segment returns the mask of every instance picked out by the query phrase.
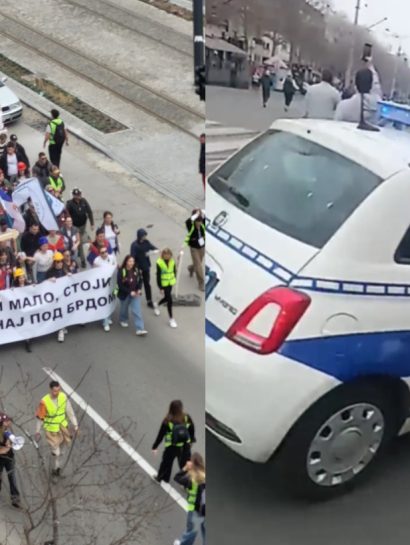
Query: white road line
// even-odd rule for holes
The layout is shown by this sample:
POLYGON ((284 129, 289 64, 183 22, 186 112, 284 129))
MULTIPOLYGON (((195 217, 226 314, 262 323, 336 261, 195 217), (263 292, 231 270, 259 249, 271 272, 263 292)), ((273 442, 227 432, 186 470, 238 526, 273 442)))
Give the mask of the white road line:
MULTIPOLYGON (((65 392, 95 423, 133 460, 153 479, 157 472, 139 453, 124 440, 119 433, 108 424, 78 393, 74 391, 72 387, 54 371, 44 366, 43 371, 51 378, 59 382, 65 392)), ((188 506, 186 501, 182 495, 175 489, 170 484, 162 482, 161 486, 166 493, 183 509, 187 511, 188 506)))

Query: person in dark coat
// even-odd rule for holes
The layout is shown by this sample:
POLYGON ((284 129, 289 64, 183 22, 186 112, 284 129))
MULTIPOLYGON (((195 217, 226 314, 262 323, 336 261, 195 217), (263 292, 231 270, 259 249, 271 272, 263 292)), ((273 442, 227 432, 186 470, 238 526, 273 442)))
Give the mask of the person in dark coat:
POLYGON ((200 137, 200 145, 199 166, 199 172, 201 175, 204 188, 205 190, 206 172, 206 137, 205 133, 202 133, 200 137))
POLYGON ((149 252, 157 252, 158 250, 147 238, 147 232, 141 228, 136 232, 136 240, 131 244, 130 253, 134 259, 137 267, 141 273, 144 287, 147 304, 149 308, 153 309, 154 305, 152 299, 152 291, 150 281, 150 276, 151 262, 149 256, 149 252))
POLYGON ((32 175, 38 179, 44 188, 49 184, 49 179, 52 165, 44 152, 40 152, 38 156, 38 160, 33 166, 32 171, 32 175))
POLYGON ((22 158, 22 163, 23 161, 29 170, 30 166, 30 162, 24 147, 18 142, 18 138, 16 134, 12 134, 11 136, 10 134, 10 142, 14 144, 16 151, 18 151, 22 158))
POLYGON ((266 67, 264 71, 264 72, 260 79, 260 83, 262 91, 263 108, 264 107, 265 109, 268 101, 269 101, 272 83, 271 77, 268 69, 266 67))
POLYGON ((285 80, 283 87, 283 89, 285 100, 285 112, 287 112, 289 107, 290 107, 292 101, 296 90, 293 83, 292 78, 289 74, 285 80))

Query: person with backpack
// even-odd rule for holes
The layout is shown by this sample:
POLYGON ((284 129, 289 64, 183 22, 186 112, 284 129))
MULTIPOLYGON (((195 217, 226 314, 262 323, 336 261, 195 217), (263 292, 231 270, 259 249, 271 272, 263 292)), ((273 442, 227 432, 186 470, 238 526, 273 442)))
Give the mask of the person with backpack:
POLYGON ((182 401, 175 400, 170 403, 168 413, 162 422, 156 439, 152 447, 153 454, 156 455, 158 447, 163 440, 165 445, 161 463, 155 480, 159 482, 163 481, 169 483, 175 458, 177 458, 181 470, 184 468, 191 457, 191 445, 196 442, 195 433, 195 427, 192 419, 189 414, 185 413, 182 401))
POLYGON ((199 453, 193 453, 191 460, 187 462, 182 471, 175 476, 175 481, 179 484, 184 487, 187 492, 188 512, 186 530, 180 539, 174 540, 174 545, 193 545, 200 530, 202 536, 203 544, 205 544, 206 488, 206 479, 205 466, 203 458, 199 453))
POLYGON ((43 147, 45 148, 48 141, 48 146, 49 156, 51 164, 60 167, 61 156, 64 143, 68 146, 68 134, 65 128, 65 125, 61 118, 58 110, 52 108, 51 113, 52 118, 47 127, 47 130, 44 139, 43 147))

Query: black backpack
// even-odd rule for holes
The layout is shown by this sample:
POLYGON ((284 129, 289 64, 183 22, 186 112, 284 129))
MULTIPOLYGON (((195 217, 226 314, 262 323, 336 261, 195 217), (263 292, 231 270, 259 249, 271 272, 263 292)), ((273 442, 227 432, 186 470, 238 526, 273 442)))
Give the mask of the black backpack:
POLYGON ((54 121, 51 121, 50 124, 55 126, 55 131, 53 137, 54 141, 57 145, 61 145, 64 143, 65 139, 65 132, 64 121, 59 124, 54 123, 54 121))
POLYGON ((180 424, 173 424, 172 431, 172 438, 171 436, 172 445, 175 446, 179 444, 185 444, 189 441, 190 437, 189 431, 185 422, 180 424))

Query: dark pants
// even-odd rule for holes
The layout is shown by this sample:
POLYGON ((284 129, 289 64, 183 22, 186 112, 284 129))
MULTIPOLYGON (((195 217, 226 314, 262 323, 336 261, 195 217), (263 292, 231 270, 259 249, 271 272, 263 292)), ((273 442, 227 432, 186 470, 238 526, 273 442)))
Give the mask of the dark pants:
POLYGON ((262 87, 262 91, 263 105, 267 104, 268 100, 269 102, 270 94, 270 89, 268 88, 262 87))
MULTIPOLYGON (((0 456, 0 479, 2 474, 3 470, 5 470, 7 474, 9 483, 10 491, 11 500, 18 499, 20 495, 17 486, 16 481, 15 468, 15 464, 14 459, 9 458, 4 456, 0 456)), ((0 481, 0 490, 1 488, 1 479, 0 481)))
POLYGON ((146 300, 148 304, 152 303, 152 292, 150 282, 150 269, 142 271, 142 276, 146 300))
POLYGON ((165 448, 160 466, 158 472, 158 479, 169 483, 171 476, 174 459, 177 458, 180 469, 182 470, 191 457, 191 450, 190 443, 181 447, 169 446, 165 448))
POLYGON ((285 93, 285 106, 288 107, 289 107, 293 99, 293 94, 291 93, 285 93))
POLYGON ((158 305, 162 305, 166 303, 167 305, 168 313, 170 318, 173 318, 172 305, 172 286, 169 286, 162 288, 164 292, 164 297, 159 301, 158 305))
POLYGON ((49 156, 51 164, 59 167, 60 165, 62 150, 63 145, 61 144, 50 144, 48 148, 49 152, 49 156))

